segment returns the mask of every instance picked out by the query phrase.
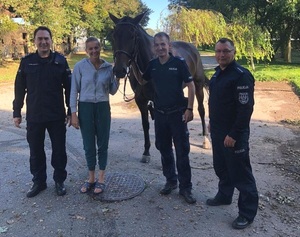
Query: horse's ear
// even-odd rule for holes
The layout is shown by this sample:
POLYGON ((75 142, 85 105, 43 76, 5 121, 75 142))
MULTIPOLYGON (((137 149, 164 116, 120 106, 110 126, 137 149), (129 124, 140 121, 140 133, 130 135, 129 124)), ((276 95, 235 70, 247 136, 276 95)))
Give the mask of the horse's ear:
POLYGON ((136 24, 138 24, 144 17, 147 12, 146 10, 145 12, 140 14, 133 19, 136 24))
POLYGON ((116 24, 121 20, 112 14, 110 13, 109 13, 109 16, 112 21, 116 24))

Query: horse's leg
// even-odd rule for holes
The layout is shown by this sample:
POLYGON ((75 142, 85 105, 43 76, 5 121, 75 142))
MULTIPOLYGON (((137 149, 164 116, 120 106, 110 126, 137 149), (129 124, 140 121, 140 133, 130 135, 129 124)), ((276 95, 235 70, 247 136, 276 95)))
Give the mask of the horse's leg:
POLYGON ((149 129, 150 129, 148 113, 148 107, 147 105, 148 101, 144 98, 139 98, 142 96, 137 96, 137 93, 136 96, 135 100, 137 105, 139 109, 141 114, 142 124, 144 135, 144 151, 141 160, 142 163, 148 163, 150 160, 150 152, 149 152, 151 144, 150 142, 149 129))
POLYGON ((204 93, 202 84, 196 81, 194 81, 195 85, 195 92, 198 104, 198 110, 200 117, 202 125, 202 134, 204 138, 203 143, 203 148, 205 149, 209 149, 211 148, 209 138, 208 140, 208 135, 207 128, 205 120, 205 110, 203 102, 204 102, 204 93))

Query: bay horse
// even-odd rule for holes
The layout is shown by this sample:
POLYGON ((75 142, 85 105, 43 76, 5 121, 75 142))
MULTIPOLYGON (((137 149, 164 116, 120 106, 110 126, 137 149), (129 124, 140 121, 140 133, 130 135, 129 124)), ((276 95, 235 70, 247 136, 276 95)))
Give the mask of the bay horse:
MULTIPOLYGON (((144 150, 141 162, 146 163, 150 161, 150 154, 149 150, 151 145, 149 135, 149 123, 148 102, 153 101, 154 91, 151 83, 142 84, 142 78, 135 77, 139 74, 134 71, 138 67, 142 73, 145 72, 148 62, 155 56, 153 50, 153 37, 149 35, 140 25, 139 23, 143 18, 146 12, 133 18, 126 16, 120 19, 110 13, 108 14, 115 25, 112 36, 113 38, 114 64, 114 73, 117 78, 123 78, 128 77, 131 87, 135 94, 134 98, 141 114, 142 124, 144 135, 144 150), (133 62, 137 67, 133 67, 133 62)), ((210 148, 210 144, 207 135, 208 135, 205 120, 205 111, 203 103, 204 97, 204 93, 203 88, 208 80, 205 76, 203 67, 199 52, 193 44, 180 41, 173 41, 171 44, 171 51, 173 55, 183 57, 186 61, 195 84, 195 92, 198 103, 198 110, 202 124, 202 133, 204 137, 203 148, 210 148)), ((150 109, 151 118, 153 118, 153 114, 150 109)))

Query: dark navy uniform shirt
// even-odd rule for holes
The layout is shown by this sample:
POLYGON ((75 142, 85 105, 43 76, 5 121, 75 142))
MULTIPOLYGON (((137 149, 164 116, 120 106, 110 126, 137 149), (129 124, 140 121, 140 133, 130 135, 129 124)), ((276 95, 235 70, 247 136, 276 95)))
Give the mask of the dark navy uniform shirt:
POLYGON ((186 83, 193 81, 187 65, 183 58, 175 57, 170 54, 170 58, 166 63, 162 64, 160 63, 158 57, 150 61, 146 70, 142 77, 147 81, 151 81, 153 85, 155 93, 154 98, 155 107, 158 109, 166 109, 171 108, 180 107, 184 105, 184 101, 183 82, 186 83))
POLYGON ((254 79, 252 74, 234 61, 223 70, 218 66, 215 73, 210 80, 209 91, 209 113, 211 134, 215 136, 220 136, 225 137, 227 134, 235 140, 242 132, 249 132, 249 125, 251 116, 253 111, 254 101, 254 79))
POLYGON ((37 52, 22 58, 15 81, 15 98, 13 102, 13 117, 21 117, 21 110, 23 106, 25 94, 27 94, 26 97, 27 112, 26 117, 27 121, 32 122, 42 122, 55 121, 63 119, 66 117, 65 106, 69 108, 69 102, 71 74, 68 64, 64 56, 55 52, 51 52, 48 58, 41 58, 37 52), (65 105, 64 102, 64 95, 65 97, 65 105))

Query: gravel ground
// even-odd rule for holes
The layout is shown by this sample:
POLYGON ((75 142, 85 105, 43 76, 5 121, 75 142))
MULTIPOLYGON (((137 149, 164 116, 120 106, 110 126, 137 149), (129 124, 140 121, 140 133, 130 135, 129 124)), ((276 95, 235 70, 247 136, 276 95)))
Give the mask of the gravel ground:
POLYGON ((13 128, 11 105, 13 97, 13 84, 9 83, 0 85, 0 122, 1 177, 0 182, 0 236, 13 237, 70 237, 97 236, 146 237, 163 236, 167 237, 230 236, 300 236, 300 198, 299 167, 300 161, 299 99, 293 92, 291 87, 285 83, 257 83, 255 95, 256 104, 251 124, 251 156, 253 169, 260 195, 260 202, 257 217, 252 225, 244 230, 232 230, 231 223, 237 215, 237 191, 232 205, 221 207, 209 207, 205 205, 206 199, 214 196, 217 190, 217 180, 212 167, 212 152, 202 148, 201 126, 199 116, 195 114, 195 119, 189 125, 191 136, 191 150, 190 157, 192 168, 193 192, 198 202, 194 205, 187 205, 176 190, 166 197, 158 194, 164 183, 160 162, 160 156, 154 146, 153 122, 150 131, 152 144, 151 151, 151 161, 147 164, 140 163, 143 147, 143 136, 139 112, 133 102, 124 103, 122 91, 111 97, 112 121, 109 155, 109 162, 107 172, 112 174, 116 172, 137 175, 145 181, 145 190, 139 195, 131 199, 115 202, 102 202, 87 195, 80 194, 78 189, 87 176, 80 132, 71 127, 67 129, 68 177, 66 181, 67 195, 60 197, 56 196, 52 176, 53 170, 50 164, 51 147, 48 137, 45 144, 48 163, 48 189, 31 199, 26 198, 26 193, 31 185, 31 176, 28 163, 29 151, 25 136, 26 132, 24 122, 21 129, 13 128))

